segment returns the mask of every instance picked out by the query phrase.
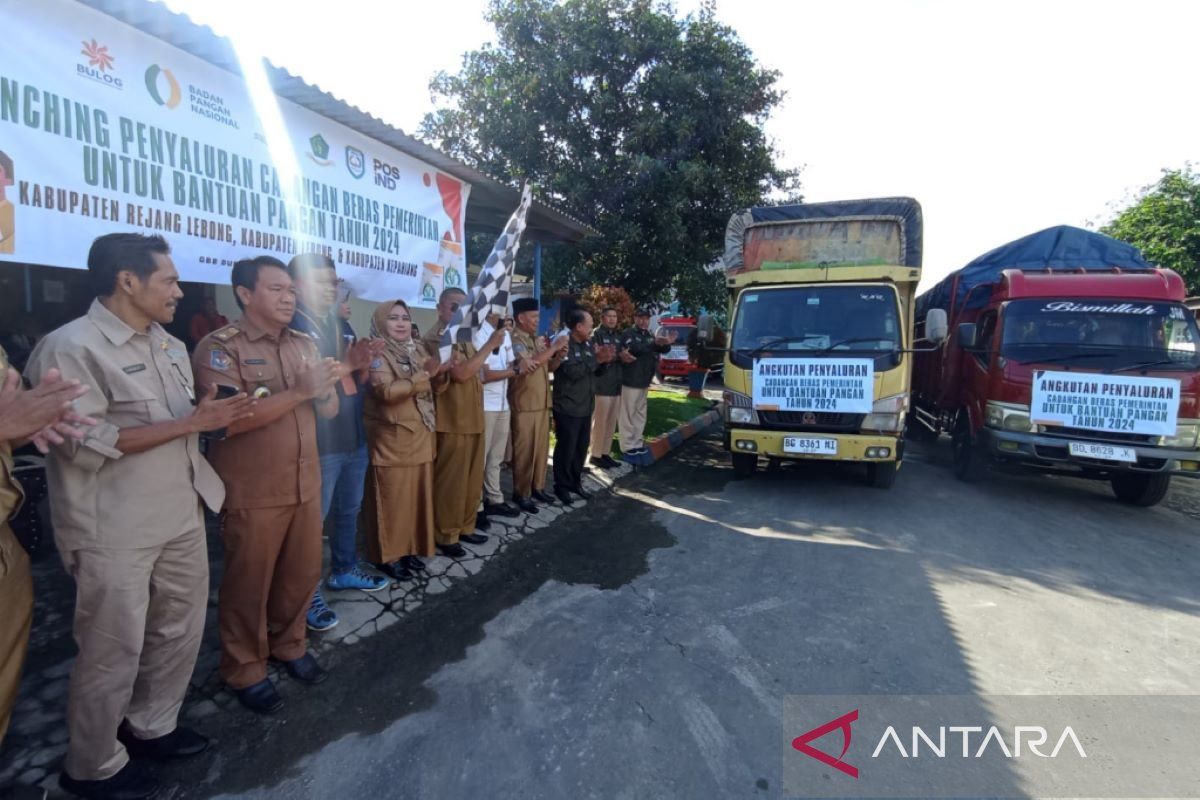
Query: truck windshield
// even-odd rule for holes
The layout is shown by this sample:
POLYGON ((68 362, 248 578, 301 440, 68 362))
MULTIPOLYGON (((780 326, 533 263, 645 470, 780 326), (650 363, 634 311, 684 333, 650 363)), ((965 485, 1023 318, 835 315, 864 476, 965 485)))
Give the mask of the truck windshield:
POLYGON ((1132 301, 1084 299, 1039 300, 1014 300, 1005 307, 1000 352, 1002 356, 1023 363, 1048 362, 1063 365, 1079 364, 1090 369, 1106 371, 1144 367, 1164 370, 1197 368, 1200 364, 1200 337, 1195 318, 1181 304, 1132 301))
POLYGON ((745 290, 739 298, 731 342, 733 361, 746 369, 753 354, 802 357, 820 354, 833 357, 851 352, 861 355, 890 356, 903 345, 895 289, 884 285, 852 286, 811 286, 745 290))

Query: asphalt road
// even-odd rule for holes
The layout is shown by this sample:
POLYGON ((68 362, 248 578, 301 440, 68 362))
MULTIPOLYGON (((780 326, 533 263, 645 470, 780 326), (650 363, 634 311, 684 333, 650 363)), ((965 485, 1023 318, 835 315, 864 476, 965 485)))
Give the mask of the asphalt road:
POLYGON ((1133 509, 1115 502, 1105 486, 1060 479, 998 475, 979 485, 963 485, 948 473, 949 442, 914 447, 892 490, 873 490, 853 468, 794 465, 736 482, 714 435, 621 483, 620 495, 589 504, 543 535, 520 542, 504 561, 435 598, 406 620, 351 649, 327 684, 293 697, 283 716, 266 721, 238 711, 210 717, 204 728, 221 740, 213 754, 164 774, 178 796, 503 798, 770 797, 782 794, 782 699, 787 694, 1200 693, 1200 596, 1196 488, 1182 487, 1157 509, 1133 509))

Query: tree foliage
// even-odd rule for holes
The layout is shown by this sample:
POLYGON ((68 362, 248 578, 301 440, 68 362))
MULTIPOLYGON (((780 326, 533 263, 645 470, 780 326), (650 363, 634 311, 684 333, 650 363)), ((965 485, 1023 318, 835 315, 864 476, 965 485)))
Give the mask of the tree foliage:
POLYGON ((492 0, 487 17, 496 27, 497 43, 467 54, 459 74, 440 73, 430 85, 439 108, 423 120, 420 136, 456 157, 505 181, 533 180, 548 201, 573 210, 601 231, 579 247, 552 248, 544 262, 545 292, 579 291, 594 283, 625 287, 637 302, 663 301, 674 291, 685 308, 723 305, 722 276, 704 270, 721 254, 725 224, 733 210, 761 203, 772 194, 797 200, 798 172, 781 168, 762 126, 781 99, 776 72, 762 68, 733 30, 716 22, 711 3, 694 15, 678 19, 671 4, 655 0, 492 0))
POLYGON ((596 326, 600 324, 599 317, 605 307, 611 306, 616 309, 619 317, 618 327, 622 329, 633 325, 636 306, 628 292, 619 287, 592 285, 582 293, 579 299, 580 304, 587 308, 593 316, 596 326))
POLYGON ((1128 242, 1140 248, 1148 260, 1177 272, 1184 278, 1190 295, 1200 294, 1200 178, 1189 168, 1164 170, 1163 175, 1156 183, 1143 189, 1133 203, 1118 213, 1115 219, 1101 229, 1103 233, 1128 242))

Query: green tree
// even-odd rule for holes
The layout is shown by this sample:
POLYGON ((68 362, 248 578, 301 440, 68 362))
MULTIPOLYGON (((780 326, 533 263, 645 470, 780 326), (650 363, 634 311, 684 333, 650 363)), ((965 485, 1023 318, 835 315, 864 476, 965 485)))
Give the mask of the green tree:
POLYGON ((1183 169, 1164 170, 1163 175, 1156 183, 1142 189, 1133 202, 1101 229, 1103 233, 1128 242, 1140 248, 1148 260, 1178 272, 1184 279, 1190 295, 1200 294, 1200 177, 1195 174, 1189 165, 1183 169))
POLYGON ((621 286, 639 303, 663 301, 674 291, 685 308, 718 307, 724 304, 721 274, 705 270, 722 253, 725 224, 733 210, 762 203, 769 195, 798 201, 798 173, 777 166, 777 154, 762 127, 783 96, 775 86, 779 74, 761 67, 733 30, 716 22, 711 4, 682 19, 662 0, 492 0, 487 17, 497 30, 497 44, 466 54, 460 73, 436 75, 430 86, 439 107, 422 121, 420 136, 478 169, 513 183, 532 179, 548 201, 573 210, 601 231, 581 246, 552 248, 544 262, 545 292, 580 291, 593 284, 621 286))

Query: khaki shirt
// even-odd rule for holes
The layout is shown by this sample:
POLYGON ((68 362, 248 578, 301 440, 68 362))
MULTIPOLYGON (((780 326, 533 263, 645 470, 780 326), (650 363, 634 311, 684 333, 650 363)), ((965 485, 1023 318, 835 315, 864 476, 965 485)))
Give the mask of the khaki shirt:
MULTIPOLYGON (((511 408, 515 412, 542 411, 551 408, 551 393, 548 364, 543 364, 531 373, 510 379, 509 395, 511 408)), ((521 359, 536 357, 547 349, 542 337, 529 334, 517 328, 512 333, 514 353, 521 359)))
POLYGON ((410 467, 434 461, 436 436, 428 428, 418 405, 418 396, 431 397, 432 388, 428 379, 414 381, 413 376, 428 357, 423 346, 419 345, 413 359, 416 363, 398 361, 386 354, 373 361, 370 370, 370 390, 365 399, 365 418, 371 465, 391 467, 410 467))
MULTIPOLYGON (((7 441, 0 441, 0 524, 14 516, 19 509, 24 497, 19 483, 14 476, 14 464, 11 448, 11 443, 7 441)), ((4 384, 11 366, 8 361, 6 352, 0 346, 0 387, 4 384)))
MULTIPOLYGON (((460 383, 450 378, 447 387, 436 395, 436 433, 481 434, 485 431, 483 404, 483 382, 476 374, 468 380, 460 383)), ((422 340, 429 352, 436 355, 440 353, 439 344, 448 324, 440 321, 426 333, 422 340)), ((451 351, 459 354, 461 359, 470 359, 477 351, 471 343, 456 343, 451 351)))
MULTIPOLYGON (((320 495, 320 467, 316 439, 316 418, 313 402, 303 402, 270 424, 210 444, 209 457, 227 488, 227 510, 289 506, 306 502, 320 495)), ((245 317, 207 336, 197 345, 193 358, 199 392, 204 395, 212 384, 229 386, 251 394, 262 388, 272 395, 296 387, 300 371, 321 358, 311 338, 285 327, 280 334, 264 331, 245 317)))
POLYGON ((143 452, 125 455, 116 448, 120 430, 185 418, 193 413, 193 377, 184 344, 154 323, 146 334, 133 330, 96 299, 86 315, 52 332, 39 343, 30 358, 28 371, 34 383, 40 382, 48 370, 56 367, 66 379, 77 379, 90 390, 75 402, 75 411, 98 420, 81 441, 69 440, 52 450, 47 465, 53 525, 60 550, 88 547, 135 549, 161 545, 196 525, 198 494, 213 511, 220 509, 225 493, 220 480, 200 453, 198 433, 180 437, 143 452))
MULTIPOLYGON (((7 441, 0 441, 0 578, 8 576, 18 562, 19 550, 21 546, 10 529, 7 522, 18 510, 23 500, 23 494, 19 483, 15 478, 13 472, 14 465, 11 450, 11 443, 7 441)), ((0 346, 0 385, 2 385, 10 368, 5 351, 0 346)))

